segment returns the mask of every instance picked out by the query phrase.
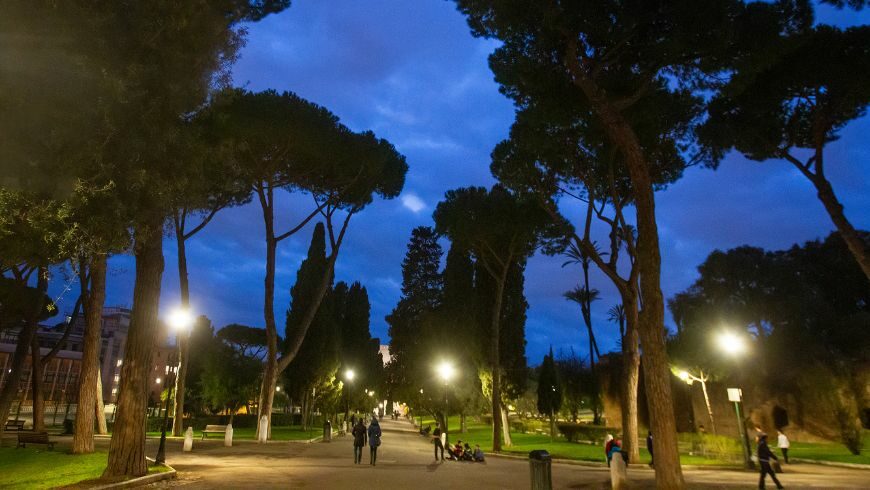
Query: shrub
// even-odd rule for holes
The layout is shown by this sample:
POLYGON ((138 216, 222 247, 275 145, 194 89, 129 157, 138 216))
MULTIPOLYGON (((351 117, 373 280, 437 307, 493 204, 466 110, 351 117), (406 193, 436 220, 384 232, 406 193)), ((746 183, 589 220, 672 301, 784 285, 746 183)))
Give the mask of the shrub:
POLYGON ((717 459, 725 461, 739 461, 743 458, 740 439, 725 436, 709 434, 693 433, 680 433, 678 437, 680 445, 681 452, 690 452, 704 457, 717 459))
POLYGON ((557 424, 558 431, 570 442, 589 441, 595 444, 601 444, 604 440, 607 434, 618 434, 618 429, 590 424, 585 424, 562 422, 557 424))
POLYGON ((845 407, 838 406, 835 413, 839 431, 840 439, 846 448, 854 455, 860 455, 862 447, 861 428, 856 419, 845 407))

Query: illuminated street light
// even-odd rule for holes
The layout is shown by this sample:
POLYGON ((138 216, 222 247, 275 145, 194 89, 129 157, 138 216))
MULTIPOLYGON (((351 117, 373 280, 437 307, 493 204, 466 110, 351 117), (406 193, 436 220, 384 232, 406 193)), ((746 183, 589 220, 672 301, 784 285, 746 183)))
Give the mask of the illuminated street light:
POLYGON ((700 376, 694 376, 686 370, 682 370, 672 369, 675 375, 690 386, 695 382, 699 382, 701 384, 707 410, 710 421, 711 429, 714 435, 716 433, 716 429, 712 410, 705 382, 709 380, 709 376, 702 371, 699 372, 700 376))
POLYGON ((276 392, 281 392, 281 387, 279 386, 276 387, 276 392))
POLYGON ((455 376, 455 366, 450 362, 445 360, 439 363, 436 367, 436 371, 438 375, 444 382, 444 426, 445 442, 449 444, 448 420, 449 418, 448 385, 449 381, 455 376))
POLYGON ((437 372, 440 377, 445 381, 445 383, 451 380, 455 374, 455 369, 452 363, 446 361, 442 361, 437 367, 437 372))
POLYGON ((348 382, 353 381, 353 380, 355 376, 355 372, 351 369, 347 369, 345 372, 344 376, 345 378, 348 382))
POLYGON ((732 356, 736 356, 742 354, 746 351, 746 345, 741 337, 731 332, 726 331, 719 334, 717 340, 718 347, 725 353, 732 356))
MULTIPOLYGON (((743 415, 741 414, 742 392, 739 388, 729 388, 729 401, 733 402, 734 404, 738 428, 742 442, 744 457, 744 464, 747 469, 754 469, 754 464, 751 458, 752 453, 743 420, 743 415)), ((747 348, 743 338, 730 331, 723 331, 717 336, 716 341, 717 345, 722 352, 732 357, 736 357, 745 353, 747 348)))
POLYGON ((195 321, 190 309, 181 307, 175 309, 168 314, 167 321, 170 327, 177 331, 185 331, 189 329, 195 321))

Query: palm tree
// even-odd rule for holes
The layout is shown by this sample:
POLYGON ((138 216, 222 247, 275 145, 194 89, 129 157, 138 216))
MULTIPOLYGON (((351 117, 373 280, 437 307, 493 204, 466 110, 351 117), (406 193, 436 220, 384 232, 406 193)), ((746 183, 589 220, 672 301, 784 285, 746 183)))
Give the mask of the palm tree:
POLYGON ((619 303, 612 306, 608 311, 608 320, 614 323, 618 323, 620 334, 620 348, 625 335, 626 319, 625 312, 623 304, 619 303))

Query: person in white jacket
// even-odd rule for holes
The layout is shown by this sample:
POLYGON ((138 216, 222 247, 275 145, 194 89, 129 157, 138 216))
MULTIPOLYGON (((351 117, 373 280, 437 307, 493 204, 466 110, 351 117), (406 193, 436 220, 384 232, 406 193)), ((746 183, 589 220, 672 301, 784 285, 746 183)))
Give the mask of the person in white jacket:
POLYGON ((777 445, 781 451, 784 459, 784 463, 789 464, 788 456, 788 452, 790 445, 789 440, 785 434, 779 429, 777 439, 777 445))

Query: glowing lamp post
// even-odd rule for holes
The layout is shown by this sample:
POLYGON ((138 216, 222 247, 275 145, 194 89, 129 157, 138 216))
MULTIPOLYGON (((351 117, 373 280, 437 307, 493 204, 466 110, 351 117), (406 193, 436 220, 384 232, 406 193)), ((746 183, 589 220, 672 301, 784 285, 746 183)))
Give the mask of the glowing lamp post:
MULTIPOLYGON (((751 459, 751 451, 741 412, 742 394, 742 390, 738 388, 727 388, 729 401, 734 403, 738 427, 743 448, 744 460, 745 467, 749 469, 754 469, 754 464, 751 459)), ((745 353, 747 349, 743 338, 731 332, 726 331, 719 334, 716 339, 717 346, 721 351, 727 355, 735 358, 745 353)))
MULTIPOLYGON (((169 355, 165 369, 167 393, 165 404, 165 409, 160 441, 157 455, 155 459, 155 464, 165 464, 165 451, 166 433, 168 422, 169 403, 173 398, 173 389, 176 384, 176 375, 178 374, 179 352, 174 352, 169 355)), ((194 322, 193 316, 189 309, 181 308, 171 311, 167 319, 167 323, 178 334, 187 332, 194 322)), ((177 350, 180 350, 180 346, 177 346, 177 350)), ((157 383, 160 383, 159 377, 157 383)))
POLYGON ((701 385, 710 422, 712 433, 717 434, 712 410, 706 386, 706 382, 710 377, 704 373, 703 370, 699 371, 699 376, 695 376, 685 370, 680 370, 675 372, 678 378, 685 382, 690 386, 695 382, 699 382, 701 385))
POLYGON ((444 382, 444 426, 445 442, 449 443, 449 437, 448 424, 449 416, 448 393, 448 384, 455 374, 455 369, 452 363, 447 361, 443 361, 437 366, 436 370, 438 375, 444 382))
MULTIPOLYGON (((344 380, 348 387, 348 391, 350 390, 351 384, 355 377, 355 373, 353 369, 347 369, 344 373, 344 380)), ((349 394, 346 392, 344 392, 345 403, 346 407, 345 412, 345 424, 347 423, 349 412, 349 394)))

